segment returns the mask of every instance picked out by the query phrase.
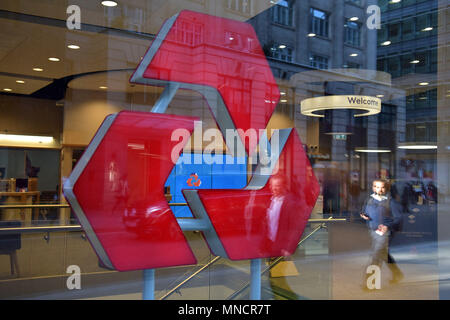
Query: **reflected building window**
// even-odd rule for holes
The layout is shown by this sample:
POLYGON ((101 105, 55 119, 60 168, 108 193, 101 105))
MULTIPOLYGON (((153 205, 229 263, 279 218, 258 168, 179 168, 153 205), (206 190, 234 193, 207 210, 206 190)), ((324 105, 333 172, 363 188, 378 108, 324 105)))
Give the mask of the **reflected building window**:
POLYGON ((311 54, 309 60, 310 58, 310 66, 319 69, 328 69, 329 67, 329 61, 328 57, 326 57, 314 54, 311 54))
POLYGON ((176 41, 182 44, 193 46, 200 45, 203 41, 204 29, 202 24, 196 24, 184 21, 177 21, 174 26, 176 37, 176 41))
POLYGON ((250 16, 253 14, 252 11, 252 0, 226 0, 226 5, 227 9, 231 10, 237 13, 244 14, 242 15, 250 16))
POLYGON ((342 67, 346 68, 355 69, 360 69, 361 67, 361 65, 357 63, 352 62, 348 62, 342 67))
POLYGON ((349 3, 354 4, 360 6, 361 4, 361 0, 346 0, 346 3, 349 3))
POLYGON ((311 7, 310 12, 310 33, 312 33, 318 36, 327 37, 329 36, 329 15, 325 12, 311 7))
POLYGON ((361 31, 360 33, 361 26, 362 25, 358 23, 353 21, 347 21, 344 25, 345 40, 345 44, 346 44, 359 47, 361 45, 360 41, 361 37, 361 31))
POLYGON ((273 6, 272 9, 272 22, 282 25, 289 26, 293 26, 293 7, 294 1, 290 0, 282 0, 277 2, 277 5, 273 6))
POLYGON ((293 50, 291 47, 284 45, 275 44, 271 46, 269 54, 271 57, 276 59, 288 62, 292 62, 293 58, 293 50))

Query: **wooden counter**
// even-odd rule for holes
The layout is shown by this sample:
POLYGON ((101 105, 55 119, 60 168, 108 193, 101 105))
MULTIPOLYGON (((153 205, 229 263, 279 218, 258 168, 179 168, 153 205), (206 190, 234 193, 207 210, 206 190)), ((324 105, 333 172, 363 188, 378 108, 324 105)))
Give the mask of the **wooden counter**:
MULTIPOLYGON (((24 205, 22 204, 30 205, 34 203, 39 203, 40 193, 39 191, 31 191, 29 192, 0 192, 0 197, 4 199, 3 204, 8 205, 24 205)), ((26 225, 30 225, 32 220, 32 209, 27 209, 23 208, 21 209, 2 209, 0 215, 2 220, 15 220, 22 221, 26 225)))

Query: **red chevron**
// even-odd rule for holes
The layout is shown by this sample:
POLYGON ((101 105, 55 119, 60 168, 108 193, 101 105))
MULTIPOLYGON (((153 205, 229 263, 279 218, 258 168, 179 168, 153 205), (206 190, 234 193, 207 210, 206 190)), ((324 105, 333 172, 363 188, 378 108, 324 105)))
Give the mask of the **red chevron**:
MULTIPOLYGON (((143 78, 161 80, 165 82, 173 82, 198 85, 214 88, 219 92, 234 123, 235 128, 244 130, 253 129, 265 129, 280 96, 279 90, 253 27, 249 24, 232 20, 189 11, 182 11, 143 74, 143 78)), ((253 151, 255 146, 246 145, 246 151, 253 151)))
POLYGON ((174 165, 171 159, 172 149, 179 141, 171 141, 172 130, 183 128, 193 132, 195 118, 136 112, 120 112, 92 156, 88 164, 75 184, 74 193, 89 223, 104 249, 114 268, 120 271, 135 270, 190 264, 195 264, 196 260, 164 196, 164 185, 174 165))
POLYGON ((268 184, 259 190, 199 190, 198 194, 228 256, 231 260, 236 260, 284 256, 292 254, 295 250, 309 218, 319 193, 319 185, 296 131, 292 130, 277 164, 278 168, 277 174, 269 178, 268 184), (272 241, 270 238, 268 213, 275 191, 270 187, 279 176, 285 179, 285 183, 279 186, 286 191, 280 210, 280 216, 276 230, 276 234, 272 241))

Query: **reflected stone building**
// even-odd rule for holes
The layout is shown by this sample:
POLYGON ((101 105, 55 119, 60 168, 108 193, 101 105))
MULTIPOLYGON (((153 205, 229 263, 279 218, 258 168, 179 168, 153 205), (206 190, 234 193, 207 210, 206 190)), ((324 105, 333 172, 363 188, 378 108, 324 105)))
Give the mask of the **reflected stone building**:
POLYGON ((249 21, 255 28, 283 94, 277 109, 278 113, 292 119, 304 142, 319 178, 323 180, 323 214, 344 214, 356 210, 362 197, 369 191, 367 189, 373 179, 380 178, 391 179, 401 174, 402 168, 399 163, 405 152, 396 147, 398 142, 405 139, 405 95, 403 90, 395 88, 391 85, 391 78, 389 74, 376 71, 377 57, 377 30, 368 28, 366 24, 368 16, 367 7, 378 1, 286 1, 277 1, 275 6, 256 16, 249 21), (366 117, 353 117, 361 111, 349 110, 326 110, 323 119, 301 115, 300 102, 307 98, 328 95, 361 95, 377 97, 382 100, 382 110, 380 114, 366 117), (357 187, 349 188, 354 183, 357 187))

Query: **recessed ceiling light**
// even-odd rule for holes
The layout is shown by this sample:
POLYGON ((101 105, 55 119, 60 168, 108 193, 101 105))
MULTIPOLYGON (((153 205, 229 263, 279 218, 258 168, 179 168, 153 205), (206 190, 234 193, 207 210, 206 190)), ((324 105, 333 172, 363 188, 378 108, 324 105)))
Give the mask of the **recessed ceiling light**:
POLYGON ((420 60, 413 60, 409 62, 412 64, 416 64, 420 62, 420 60))
POLYGON ((22 135, 4 134, 0 134, 0 140, 3 140, 17 142, 40 143, 52 143, 53 141, 54 140, 52 136, 36 136, 22 135))
POLYGON ((109 7, 113 7, 117 6, 117 2, 113 1, 103 1, 100 3, 104 6, 109 7))
POLYGON ((423 29, 420 31, 424 31, 424 32, 433 30, 433 27, 427 27, 423 29))
POLYGON ((353 53, 349 55, 352 57, 356 57, 359 55, 357 53, 353 53))
POLYGON ((278 48, 282 49, 286 48, 286 45, 282 45, 284 44, 278 46, 280 47, 278 48))
POLYGON ((362 148, 359 148, 355 149, 355 152, 370 153, 390 153, 391 151, 392 150, 384 149, 372 149, 362 148))
POLYGON ((308 35, 306 36, 310 37, 314 37, 317 35, 314 33, 308 33, 308 35))
POLYGON ((3 91, 10 92, 13 90, 9 88, 4 88, 3 91))
POLYGON ((60 60, 60 59, 55 57, 51 57, 47 59, 50 61, 57 62, 61 61, 60 60))
POLYGON ((418 142, 420 143, 403 143, 399 144, 398 148, 400 149, 419 150, 429 150, 436 149, 439 147, 434 143, 422 143, 418 142))
POLYGON ((32 71, 41 72, 45 70, 41 68, 36 68, 38 67, 32 69, 34 70, 32 71))
POLYGON ((101 86, 98 88, 103 89, 107 89, 109 88, 105 86, 101 86))
POLYGON ((381 44, 381 45, 386 46, 391 44, 391 41, 387 40, 389 41, 386 41, 382 43, 381 44))
POLYGON ((355 16, 353 17, 352 17, 348 20, 353 21, 358 21, 359 19, 359 18, 355 16))
POLYGON ((286 92, 281 91, 280 94, 281 95, 283 96, 286 95, 286 92))
POLYGON ((16 83, 23 84, 26 82, 22 80, 16 80, 16 83))
POLYGON ((72 44, 71 44, 67 46, 70 50, 71 49, 75 50, 80 49, 80 46, 72 44))
POLYGON ((418 84, 421 86, 425 86, 430 84, 427 82, 422 82, 418 84))
POLYGON ((287 100, 285 99, 280 100, 281 103, 287 103, 287 100))

